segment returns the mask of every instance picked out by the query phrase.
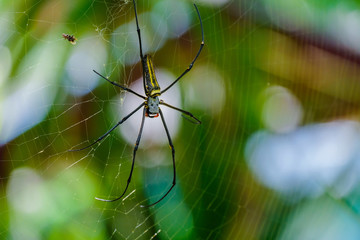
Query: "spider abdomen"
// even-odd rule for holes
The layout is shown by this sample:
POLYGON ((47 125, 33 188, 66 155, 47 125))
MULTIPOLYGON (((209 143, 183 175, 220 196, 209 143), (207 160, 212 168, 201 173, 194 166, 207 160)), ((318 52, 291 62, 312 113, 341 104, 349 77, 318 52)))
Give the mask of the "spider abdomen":
POLYGON ((156 78, 155 72, 153 67, 152 60, 150 55, 145 55, 143 61, 143 69, 145 77, 144 80, 145 92, 147 96, 155 97, 160 95, 160 87, 156 78))

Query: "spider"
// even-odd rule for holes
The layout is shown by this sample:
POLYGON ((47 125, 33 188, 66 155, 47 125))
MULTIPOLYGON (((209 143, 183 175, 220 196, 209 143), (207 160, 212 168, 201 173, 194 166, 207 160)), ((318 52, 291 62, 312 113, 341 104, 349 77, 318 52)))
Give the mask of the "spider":
POLYGON ((112 81, 94 70, 93 71, 108 82, 118 87, 143 99, 145 101, 129 114, 123 118, 114 126, 90 145, 79 149, 69 150, 70 151, 80 151, 90 147, 102 140, 116 128, 134 114, 134 113, 143 108, 143 113, 140 128, 134 149, 133 148, 133 153, 131 169, 125 189, 121 195, 117 198, 108 200, 109 199, 95 198, 98 200, 108 202, 113 202, 122 198, 126 192, 131 181, 134 168, 135 158, 140 141, 144 125, 145 117, 154 118, 158 117, 160 115, 168 140, 172 152, 173 174, 173 179, 171 187, 167 191, 160 199, 153 203, 146 206, 141 205, 141 207, 150 207, 155 205, 164 199, 174 187, 176 183, 175 151, 162 111, 159 105, 162 105, 173 109, 182 113, 184 118, 195 124, 201 124, 201 122, 189 112, 170 105, 159 99, 160 95, 164 93, 180 80, 183 76, 191 70, 204 45, 204 36, 202 22, 199 11, 195 3, 194 5, 200 22, 202 38, 200 47, 195 57, 186 70, 168 86, 163 90, 161 90, 155 75, 155 73, 152 62, 152 59, 150 55, 143 55, 142 48, 140 28, 139 27, 135 1, 133 0, 134 11, 135 15, 139 45, 141 62, 142 66, 144 91, 146 96, 141 95, 126 87, 112 81))

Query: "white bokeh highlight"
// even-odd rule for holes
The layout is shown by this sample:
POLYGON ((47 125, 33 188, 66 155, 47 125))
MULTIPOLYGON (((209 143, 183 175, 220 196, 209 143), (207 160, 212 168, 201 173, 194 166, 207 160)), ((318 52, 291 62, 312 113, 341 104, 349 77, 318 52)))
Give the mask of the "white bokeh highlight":
MULTIPOLYGON (((1 119, 0 132, 0 145, 5 144, 37 124, 46 116, 55 98, 57 90, 56 83, 58 76, 59 66, 65 51, 61 46, 55 47, 51 44, 39 44, 33 47, 20 64, 18 69, 17 78, 6 93, 0 99, 0 115, 1 119)), ((44 39, 48 37, 47 35, 44 39)))
MULTIPOLYGON (((126 65, 132 65, 140 61, 140 53, 138 35, 137 36, 135 16, 132 21, 121 25, 112 33, 111 44, 112 42, 113 51, 117 60, 126 65)), ((165 21, 161 21, 161 16, 159 16, 155 13, 150 12, 146 12, 138 15, 139 23, 139 27, 141 31, 141 36, 143 55, 155 52, 163 46, 167 39, 166 35, 167 29, 167 25, 165 21)))
MULTIPOLYGON (((16 30, 13 25, 16 20, 15 19, 16 14, 14 12, 10 11, 0 11, 0 33, 1 31, 0 38, 0 46, 5 45, 5 44, 12 35, 17 34, 16 30)), ((0 10, 2 10, 1 8, 0 6, 0 10)))
POLYGON ((190 13, 196 9, 185 1, 171 0, 166 0, 164 1, 160 1, 154 5, 152 11, 158 14, 153 16, 159 18, 152 18, 152 28, 156 31, 165 32, 167 38, 175 38, 179 37, 185 33, 189 28, 191 21, 190 13), (162 24, 158 24, 161 22, 166 24, 166 28, 164 29, 162 24))
POLYGON ((360 239, 360 231, 357 214, 351 211, 342 204, 328 197, 323 197, 319 199, 305 202, 296 206, 296 210, 291 213, 282 227, 281 233, 277 239, 282 240, 308 240, 312 239, 321 240, 337 240, 341 239, 352 240, 356 240, 360 239))
POLYGON ((102 42, 95 38, 86 38, 86 36, 80 41, 78 41, 67 62, 65 68, 66 75, 65 80, 67 87, 66 86, 67 91, 73 95, 77 96, 81 96, 86 94, 92 91, 98 84, 100 77, 93 72, 92 69, 96 70, 103 69, 103 65, 106 61, 107 57, 107 51, 105 46, 102 42))
POLYGON ((193 108, 197 108, 202 110, 208 114, 215 115, 219 114, 222 110, 224 106, 226 98, 225 97, 226 92, 225 90, 224 79, 215 66, 209 65, 202 65, 198 63, 195 63, 193 69, 181 80, 181 84, 185 85, 185 106, 190 106, 193 108))
POLYGON ((310 5, 306 1, 300 0, 294 0, 290 1, 286 0, 261 0, 263 1, 266 13, 274 25, 275 24, 281 28, 286 29, 290 31, 294 31, 308 28, 314 25, 314 20, 317 19, 314 11, 310 5))
POLYGON ((44 204, 45 202, 44 198, 46 194, 46 191, 43 180, 41 178, 36 172, 29 168, 20 168, 13 171, 10 177, 9 182, 7 186, 7 194, 9 203, 13 208, 16 211, 20 212, 24 214, 35 214, 43 211, 44 204))
POLYGON ((360 132, 360 126, 358 122, 350 121, 334 121, 334 122, 311 125, 299 128, 291 133, 283 134, 275 134, 265 131, 261 131, 253 134, 247 143, 245 153, 246 161, 256 178, 264 185, 285 195, 290 195, 297 200, 303 197, 316 197, 322 194, 330 187, 341 190, 337 192, 338 196, 348 194, 360 180, 360 164, 357 163, 360 157, 359 146, 360 140, 359 136, 360 132), (340 187, 345 185, 348 187, 344 189, 340 187), (345 179, 341 176, 347 176, 345 179))
POLYGON ((287 89, 283 87, 279 86, 273 86, 266 89, 263 93, 265 100, 263 107, 262 114, 262 119, 266 127, 270 130, 274 132, 280 133, 284 133, 289 132, 297 128, 301 122, 303 117, 303 110, 301 104, 297 98, 287 89))
POLYGON ((12 56, 10 51, 7 47, 3 46, 0 45, 0 88, 4 89, 2 87, 9 75, 12 65, 12 56))
POLYGON ((340 3, 335 9, 328 14, 327 19, 328 25, 327 29, 332 38, 333 38, 347 48, 348 48, 357 52, 360 52, 360 48, 358 40, 360 37, 360 10, 349 9, 349 7, 345 5, 340 3))

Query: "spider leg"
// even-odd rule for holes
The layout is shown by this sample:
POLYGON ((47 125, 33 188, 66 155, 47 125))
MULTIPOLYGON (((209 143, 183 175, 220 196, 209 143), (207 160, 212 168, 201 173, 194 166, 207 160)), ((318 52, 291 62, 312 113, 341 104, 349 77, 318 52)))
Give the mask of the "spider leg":
POLYGON ((95 73, 107 81, 116 86, 121 88, 122 89, 131 93, 143 99, 145 99, 147 98, 143 96, 128 88, 118 84, 117 83, 110 80, 96 71, 94 70, 93 70, 95 73))
POLYGON ((201 124, 201 121, 199 120, 189 112, 175 107, 166 103, 161 100, 160 103, 161 104, 178 111, 184 113, 182 114, 186 114, 181 116, 184 117, 184 118, 192 123, 197 124, 201 124), (188 118, 189 116, 191 118, 188 118), (186 117, 187 115, 188 117, 186 117))
MULTIPOLYGON (((118 200, 121 199, 126 192, 131 181, 132 176, 134 168, 135 160, 136 153, 139 145, 143 129, 145 117, 146 109, 145 107, 143 110, 143 115, 141 124, 138 136, 136 142, 133 152, 133 156, 131 169, 130 173, 125 190, 123 192, 120 197, 111 200, 105 199, 103 199, 95 197, 96 201, 97 200, 108 202, 113 202, 118 200)), ((140 105, 143 106, 144 104, 140 105)))
POLYGON ((79 151, 86 149, 92 146, 103 139, 109 134, 117 127, 124 122, 132 115, 136 112, 142 107, 145 105, 145 102, 144 102, 133 111, 129 114, 126 116, 114 126, 104 134, 96 140, 96 141, 89 145, 85 147, 78 149, 73 149, 68 150, 68 152, 72 152, 79 151))
POLYGON ((135 0, 133 0, 134 10, 136 22, 137 29, 137 33, 139 42, 140 56, 143 72, 142 70, 143 80, 143 86, 146 93, 145 79, 144 62, 144 58, 142 49, 141 34, 138 22, 138 19, 136 7, 135 0))
POLYGON ((143 58, 142 46, 141 39, 140 29, 139 27, 137 13, 136 7, 135 0, 133 0, 134 9, 136 21, 137 29, 137 31, 139 42, 140 55, 141 61, 143 58))
POLYGON ((159 107, 159 112, 166 132, 170 148, 171 148, 172 152, 173 170, 173 180, 172 185, 166 193, 157 201, 151 204, 145 206, 141 205, 140 207, 150 207, 155 205, 164 199, 170 192, 172 190, 176 183, 176 174, 175 157, 175 149, 172 142, 167 126, 162 112, 160 108, 159 107))
POLYGON ((194 4, 195 10, 196 8, 197 13, 200 23, 201 27, 202 41, 199 49, 195 57, 188 67, 176 80, 163 90, 162 89, 161 94, 163 94, 165 92, 180 80, 185 74, 191 70, 194 64, 201 52, 204 45, 204 35, 202 22, 200 14, 198 9, 196 5, 197 4, 194 4))

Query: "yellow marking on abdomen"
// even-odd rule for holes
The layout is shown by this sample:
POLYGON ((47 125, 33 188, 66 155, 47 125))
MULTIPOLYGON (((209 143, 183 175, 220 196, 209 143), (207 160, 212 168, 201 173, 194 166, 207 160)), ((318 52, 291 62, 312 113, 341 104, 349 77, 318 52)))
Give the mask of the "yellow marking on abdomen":
POLYGON ((153 88, 159 87, 158 82, 157 82, 153 67, 152 62, 149 56, 147 59, 147 64, 149 72, 150 77, 150 81, 152 85, 153 88))

